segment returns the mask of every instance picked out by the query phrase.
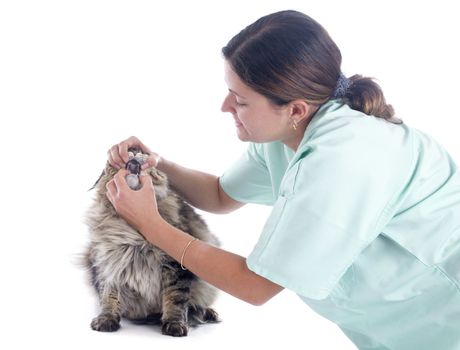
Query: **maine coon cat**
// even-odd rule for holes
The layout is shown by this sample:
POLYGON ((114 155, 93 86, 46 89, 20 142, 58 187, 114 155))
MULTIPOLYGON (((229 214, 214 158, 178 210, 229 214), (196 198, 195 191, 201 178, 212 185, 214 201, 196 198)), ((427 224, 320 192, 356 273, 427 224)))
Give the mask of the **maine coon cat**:
MULTIPOLYGON (((157 321, 161 323, 163 334, 174 336, 186 336, 190 325, 218 321, 218 315, 210 306, 216 298, 216 289, 187 270, 183 270, 179 263, 151 244, 138 232, 117 214, 106 195, 106 185, 116 173, 115 169, 107 163, 103 173, 94 186, 96 192, 93 202, 86 215, 86 222, 89 228, 90 242, 84 254, 84 263, 89 273, 91 282, 99 297, 101 312, 91 323, 92 329, 99 331, 115 331, 119 329, 121 317, 141 323, 157 321)), ((218 240, 210 231, 202 218, 168 186, 166 175, 154 168, 145 170, 151 177, 155 187, 158 210, 162 217, 172 225, 203 241, 218 246, 218 240)), ((146 156, 141 153, 139 149, 130 149, 130 160, 126 166, 133 173, 139 170, 146 156)), ((129 186, 135 189, 139 184, 127 178, 129 186)))

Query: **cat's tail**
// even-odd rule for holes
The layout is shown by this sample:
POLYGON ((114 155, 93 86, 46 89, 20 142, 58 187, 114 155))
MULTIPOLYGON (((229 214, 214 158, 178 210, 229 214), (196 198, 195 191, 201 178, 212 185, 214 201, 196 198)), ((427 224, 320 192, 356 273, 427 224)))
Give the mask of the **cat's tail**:
MULTIPOLYGON (((188 322, 190 326, 196 326, 200 324, 209 323, 215 323, 220 322, 217 312, 211 308, 206 308, 198 307, 194 305, 194 306, 189 307, 188 314, 188 322)), ((162 325, 162 313, 152 313, 143 318, 131 319, 129 320, 135 324, 143 325, 141 324, 156 325, 162 325)))
POLYGON ((195 326, 200 324, 209 323, 217 323, 221 321, 217 313, 214 309, 210 308, 205 308, 195 305, 189 306, 188 315, 188 321, 191 326, 195 326))

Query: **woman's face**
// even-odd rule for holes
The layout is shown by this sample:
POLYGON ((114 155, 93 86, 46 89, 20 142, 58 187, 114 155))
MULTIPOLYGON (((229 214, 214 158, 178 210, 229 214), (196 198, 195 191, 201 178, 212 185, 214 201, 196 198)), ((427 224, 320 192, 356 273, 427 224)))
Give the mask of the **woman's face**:
POLYGON ((249 141, 258 143, 276 141, 283 141, 292 136, 292 121, 290 118, 289 108, 276 106, 270 102, 267 98, 257 92, 242 82, 229 63, 225 60, 225 80, 227 84, 229 92, 223 102, 221 109, 224 112, 229 112, 234 118, 239 139, 243 141, 249 141))

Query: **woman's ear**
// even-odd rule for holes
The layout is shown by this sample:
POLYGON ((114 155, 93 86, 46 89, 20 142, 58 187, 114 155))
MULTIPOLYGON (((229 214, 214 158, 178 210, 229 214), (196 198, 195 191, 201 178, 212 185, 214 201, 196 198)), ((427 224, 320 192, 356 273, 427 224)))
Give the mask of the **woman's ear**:
POLYGON ((296 124, 300 124, 305 121, 313 114, 317 107, 309 104, 303 100, 298 99, 290 102, 290 116, 289 116, 291 121, 296 124))

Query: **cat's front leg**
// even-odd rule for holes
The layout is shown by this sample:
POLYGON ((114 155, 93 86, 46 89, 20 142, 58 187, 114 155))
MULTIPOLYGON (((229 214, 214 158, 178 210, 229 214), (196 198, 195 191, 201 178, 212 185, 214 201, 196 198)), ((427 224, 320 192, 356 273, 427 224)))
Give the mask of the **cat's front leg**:
POLYGON ((105 288, 100 295, 100 302, 102 309, 101 313, 97 317, 93 319, 91 323, 91 327, 93 330, 105 332, 112 332, 118 330, 120 327, 121 311, 120 302, 118 294, 118 291, 113 288, 105 288))
POLYGON ((192 280, 195 278, 193 274, 188 271, 185 271, 181 269, 180 265, 174 262, 164 266, 162 272, 163 281, 162 298, 162 333, 167 335, 179 337, 183 336, 187 336, 189 327, 187 318, 191 292, 190 291, 192 280))

